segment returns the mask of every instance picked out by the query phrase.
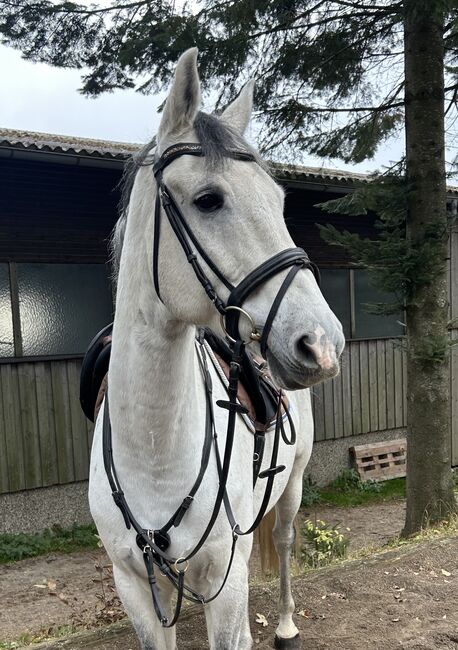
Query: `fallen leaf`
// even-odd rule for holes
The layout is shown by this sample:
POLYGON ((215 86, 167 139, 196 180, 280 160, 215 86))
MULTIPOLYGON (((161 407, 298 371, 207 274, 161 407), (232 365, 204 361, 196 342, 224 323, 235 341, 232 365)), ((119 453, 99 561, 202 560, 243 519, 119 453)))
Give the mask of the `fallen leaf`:
POLYGON ((51 591, 55 591, 57 586, 57 583, 53 580, 48 580, 47 582, 47 586, 50 592, 51 591))
POLYGON ((262 625, 263 627, 267 627, 268 626, 268 622, 266 618, 263 614, 257 613, 256 612, 256 617, 255 622, 262 625))
POLYGON ((308 610, 304 609, 299 611, 298 610, 297 614, 305 618, 309 618, 309 614, 308 610))
POLYGON ((331 592, 329 595, 339 599, 346 600, 347 598, 345 594, 337 592, 331 592))
POLYGON ((61 591, 58 596, 60 600, 66 604, 68 604, 68 599, 61 591))

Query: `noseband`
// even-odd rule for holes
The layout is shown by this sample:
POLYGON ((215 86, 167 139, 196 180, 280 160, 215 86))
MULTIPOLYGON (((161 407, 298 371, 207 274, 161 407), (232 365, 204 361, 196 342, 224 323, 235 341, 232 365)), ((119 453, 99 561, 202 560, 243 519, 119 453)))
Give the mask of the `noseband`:
MULTIPOLYGON (((319 283, 319 271, 302 248, 288 248, 276 254, 251 271, 238 285, 234 286, 226 277, 203 248, 186 220, 172 193, 165 183, 163 177, 163 170, 181 155, 205 156, 201 144, 187 143, 180 143, 167 148, 153 166, 153 170, 157 184, 157 190, 155 206, 153 254, 153 280, 156 293, 161 300, 158 271, 159 265, 159 252, 162 206, 170 224, 198 280, 221 315, 222 327, 231 343, 243 339, 239 331, 240 316, 246 317, 251 324, 250 339, 259 341, 262 355, 266 356, 268 337, 275 317, 285 293, 300 269, 310 269, 319 283), (271 278, 287 268, 290 268, 274 300, 261 333, 252 318, 243 308, 243 304, 252 292, 271 278), (221 298, 196 255, 196 251, 208 267, 229 291, 229 295, 226 301, 221 298)), ((254 155, 247 151, 232 149, 227 154, 231 159, 249 162, 256 162, 254 155)))

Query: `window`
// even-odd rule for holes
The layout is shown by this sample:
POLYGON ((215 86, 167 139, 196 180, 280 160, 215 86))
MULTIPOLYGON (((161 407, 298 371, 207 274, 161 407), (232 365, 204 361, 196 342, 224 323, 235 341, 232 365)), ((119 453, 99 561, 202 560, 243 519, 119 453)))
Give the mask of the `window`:
POLYGON ((0 264, 0 357, 10 357, 14 356, 13 320, 12 316, 10 289, 9 268, 9 264, 0 264))
POLYGON ((0 355, 4 357, 67 355, 83 353, 96 332, 112 320, 112 302, 110 286, 106 266, 101 264, 64 264, 13 263, 0 265, 0 355))
POLYGON ((349 272, 341 270, 320 269, 321 281, 321 289, 324 296, 329 305, 341 322, 346 338, 350 338, 351 326, 351 306, 349 272))
POLYGON ((342 323, 346 339, 363 338, 376 338, 405 335, 405 329, 402 324, 404 319, 402 313, 388 316, 378 315, 367 313, 365 305, 369 303, 382 303, 391 301, 390 295, 372 287, 370 280, 370 276, 367 271, 360 269, 321 269, 322 285, 322 293, 336 315, 342 323))

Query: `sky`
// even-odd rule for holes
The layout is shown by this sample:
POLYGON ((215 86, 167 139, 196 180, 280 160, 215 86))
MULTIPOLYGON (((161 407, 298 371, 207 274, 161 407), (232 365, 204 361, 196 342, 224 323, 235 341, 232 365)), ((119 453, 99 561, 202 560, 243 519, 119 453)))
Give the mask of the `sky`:
MULTIPOLYGON (((0 45, 0 72, 2 81, 0 91, 0 128, 5 128, 125 142, 143 143, 151 139, 157 129, 160 119, 157 109, 166 97, 166 93, 147 96, 128 90, 107 93, 97 98, 86 98, 76 90, 81 86, 81 71, 75 70, 54 68, 45 64, 24 61, 19 51, 0 45)), ((380 169, 399 159, 403 150, 402 137, 390 141, 380 149, 375 159, 358 165, 346 164, 339 160, 322 159, 312 156, 305 157, 304 164, 317 167, 325 167, 363 172, 380 169)))

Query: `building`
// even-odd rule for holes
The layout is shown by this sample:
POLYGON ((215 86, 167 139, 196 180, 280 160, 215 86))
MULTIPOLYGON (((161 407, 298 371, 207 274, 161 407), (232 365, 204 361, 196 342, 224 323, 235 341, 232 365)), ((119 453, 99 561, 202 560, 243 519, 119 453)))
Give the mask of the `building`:
MULTIPOLYGON (((92 431, 79 406, 79 371, 84 350, 94 334, 112 319, 113 304, 107 260, 107 240, 118 215, 119 184, 125 159, 140 146, 33 133, 0 130, 0 337, 0 531, 40 529, 57 521, 66 524, 87 519, 86 484, 92 431)), ((399 437, 405 433, 405 363, 401 344, 403 335, 402 314, 397 317, 382 317, 366 314, 363 303, 384 300, 370 288, 366 271, 352 267, 343 251, 322 242, 316 223, 329 223, 365 235, 374 235, 374 217, 351 217, 324 214, 315 204, 351 190, 355 180, 368 181, 364 175, 276 164, 275 176, 287 189, 285 220, 295 242, 304 248, 321 269, 323 293, 343 323, 347 339, 340 377, 313 389, 316 433, 315 449, 310 472, 321 482, 332 479, 348 462, 348 448, 353 444, 399 437)), ((451 366, 453 463, 458 466, 458 352, 454 353, 451 366)), ((456 228, 450 239, 450 274, 451 318, 458 318, 458 232, 456 228)), ((458 191, 450 189, 449 197, 455 206, 458 191)))

